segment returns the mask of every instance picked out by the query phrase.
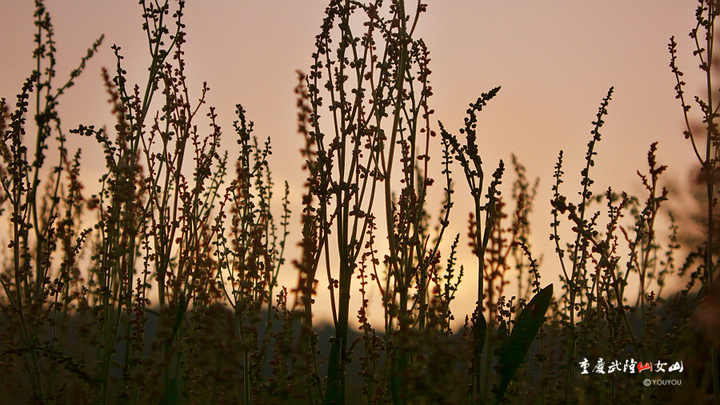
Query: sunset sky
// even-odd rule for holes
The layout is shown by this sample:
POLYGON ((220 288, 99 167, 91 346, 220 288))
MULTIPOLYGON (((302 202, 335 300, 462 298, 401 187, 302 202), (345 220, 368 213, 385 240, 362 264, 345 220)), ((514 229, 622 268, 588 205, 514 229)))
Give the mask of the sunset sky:
MULTIPOLYGON (((698 2, 687 0, 629 0, 625 1, 573 0, 504 1, 478 0, 429 0, 428 12, 421 16, 417 32, 430 48, 434 117, 455 133, 461 127, 467 105, 495 86, 503 88, 480 116, 480 151, 488 172, 492 172, 501 158, 508 164, 513 152, 527 168, 529 176, 541 179, 533 220, 536 255, 545 254, 542 283, 557 282, 557 260, 548 241, 552 174, 559 150, 565 150, 565 193, 572 197, 579 189, 579 173, 598 106, 610 87, 615 87, 594 170, 597 193, 611 186, 617 191, 640 192, 636 170, 646 171, 647 150, 652 142, 659 141, 658 162, 669 165, 666 186, 685 183, 694 162, 690 144, 682 137, 682 113, 674 94, 675 79, 669 68, 668 39, 674 35, 679 43, 679 66, 685 71, 689 94, 704 94, 688 32, 695 26, 694 11, 698 2)), ((211 87, 207 103, 216 107, 228 141, 236 103, 244 105, 259 137, 271 136, 275 150, 270 164, 277 184, 288 179, 294 199, 301 195, 301 139, 297 132, 295 100, 296 70, 309 71, 315 36, 319 31, 325 5, 322 0, 188 1, 185 19, 188 35, 185 48, 190 86, 198 97, 203 80, 211 87)), ((144 83, 149 59, 138 3, 130 0, 46 0, 54 23, 58 53, 58 82, 63 81, 99 34, 106 34, 101 50, 62 100, 59 108, 65 130, 84 124, 100 125, 113 123, 100 75, 101 66, 114 70, 113 43, 121 47, 130 82, 144 83)), ((13 104, 23 82, 33 69, 33 1, 0 0, 0 95, 13 104)), ((70 148, 84 147, 83 168, 88 179, 96 179, 105 164, 95 149, 71 139, 70 148)), ((459 314, 471 313, 475 282, 469 277, 456 310, 459 314)), ((454 217, 463 238, 469 205, 458 204, 454 217)), ((458 189, 464 193, 465 180, 457 179, 458 189)), ((89 190, 96 186, 89 180, 85 182, 89 190)), ((299 223, 298 208, 292 221, 299 223)), ((290 238, 297 241, 298 231, 290 238)))

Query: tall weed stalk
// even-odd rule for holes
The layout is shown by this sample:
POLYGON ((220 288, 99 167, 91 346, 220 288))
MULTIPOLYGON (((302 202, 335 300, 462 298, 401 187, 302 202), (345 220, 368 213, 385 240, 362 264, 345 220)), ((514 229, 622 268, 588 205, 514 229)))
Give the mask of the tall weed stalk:
POLYGON ((325 267, 330 295, 335 335, 332 341, 327 374, 326 403, 344 403, 346 395, 346 367, 351 356, 348 335, 353 277, 361 280, 362 307, 359 314, 365 341, 365 378, 368 384, 365 394, 369 403, 384 399, 399 403, 405 402, 404 393, 409 389, 407 377, 413 359, 408 348, 411 330, 438 329, 430 317, 431 285, 438 282, 439 246, 448 223, 450 187, 448 178, 444 216, 434 237, 430 236, 425 208, 428 190, 433 184, 429 171, 431 141, 435 134, 431 129, 428 99, 432 93, 429 83, 428 52, 423 41, 412 38, 418 19, 426 7, 420 3, 409 13, 403 1, 393 2, 386 17, 379 1, 366 4, 349 1, 333 1, 327 8, 321 34, 317 35, 314 62, 306 79, 309 110, 308 130, 303 134, 316 149, 313 160, 306 163, 310 173, 308 198, 312 197, 317 205, 313 209, 317 242, 307 279, 314 275, 318 267, 325 267), (376 330, 368 322, 365 294, 369 279, 375 283, 382 296, 384 314, 383 337, 379 340, 376 330), (375 240, 383 221, 388 249, 381 262, 375 240), (360 14, 365 21, 362 34, 353 33, 355 14, 360 14), (329 135, 321 124, 320 114, 326 104, 329 117, 329 135), (384 352, 382 365, 375 363, 379 351, 384 352), (375 200, 380 193, 385 197, 379 204, 375 200), (386 381, 375 386, 374 381, 386 381))
MULTIPOLYGON (((715 20, 720 11, 716 2, 700 0, 695 13, 697 24, 690 32, 690 37, 695 43, 693 54, 699 61, 699 68, 705 80, 705 97, 695 96, 695 101, 700 110, 703 125, 697 127, 690 116, 691 104, 685 95, 686 84, 683 80, 683 73, 677 65, 677 43, 674 37, 670 38, 669 49, 671 57, 670 66, 676 80, 676 98, 681 102, 685 125, 684 137, 690 140, 693 150, 701 166, 701 174, 706 190, 706 211, 705 215, 706 239, 699 251, 705 259, 700 277, 702 284, 702 294, 710 298, 718 293, 713 291, 717 288, 714 274, 717 266, 716 260, 717 252, 717 217, 716 210, 717 200, 716 195, 718 156, 720 152, 720 135, 717 122, 718 116, 718 95, 714 86, 717 63, 714 56, 715 20), (704 136, 704 145, 701 143, 704 136)), ((718 363, 718 345, 714 344, 709 349, 711 364, 712 386, 716 404, 720 404, 720 369, 718 363)))

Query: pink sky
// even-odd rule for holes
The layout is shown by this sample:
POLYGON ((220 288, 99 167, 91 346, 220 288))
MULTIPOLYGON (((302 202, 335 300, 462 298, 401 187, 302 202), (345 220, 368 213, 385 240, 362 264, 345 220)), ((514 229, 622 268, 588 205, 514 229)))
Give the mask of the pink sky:
MULTIPOLYGON (((687 72, 688 92, 702 91, 688 33, 695 26, 694 11, 697 3, 689 0, 586 1, 568 0, 521 1, 429 0, 428 12, 421 17, 417 31, 430 48, 434 117, 455 133, 461 127, 467 104, 497 85, 503 88, 480 117, 481 151, 487 172, 492 172, 500 158, 509 163, 513 151, 527 167, 529 176, 542 178, 533 221, 537 256, 544 250, 543 283, 557 282, 557 260, 548 241, 552 174, 559 150, 565 150, 565 193, 572 197, 579 188, 579 173, 597 109, 610 86, 616 86, 593 171, 598 193, 611 185, 617 191, 639 192, 636 170, 646 171, 646 154, 651 142, 659 141, 659 162, 671 166, 666 181, 684 182, 694 161, 689 143, 682 136, 682 115, 673 90, 674 78, 669 69, 668 40, 673 34, 679 42, 680 67, 687 72)), ((191 87, 197 96, 204 79, 211 89, 207 103, 216 106, 228 142, 236 103, 244 105, 259 137, 271 136, 275 148, 271 163, 277 184, 288 179, 295 199, 301 195, 300 155, 301 138, 296 134, 295 69, 308 70, 313 43, 323 16, 324 1, 219 1, 187 2, 186 15, 188 42, 185 48, 191 87)), ((111 124, 112 120, 100 77, 100 67, 115 68, 111 44, 121 45, 130 80, 143 84, 148 58, 138 5, 135 1, 107 0, 45 1, 53 19, 58 50, 58 77, 63 80, 100 33, 106 34, 100 53, 89 63, 86 71, 61 101, 60 112, 66 130, 82 124, 111 124)), ((0 0, 0 73, 0 96, 12 101, 32 69, 33 9, 32 1, 0 0)), ((90 146, 72 141, 70 147, 83 147, 85 174, 91 177, 105 166, 90 146)), ((456 312, 466 314, 474 301, 473 280, 469 277, 456 312)), ((456 206, 454 219, 463 238, 469 204, 456 206)), ((457 178, 459 194, 464 191, 464 179, 457 178)), ((293 222, 300 222, 295 208, 293 222)), ((293 245, 299 232, 291 235, 293 245)), ((294 271, 288 280, 295 281, 294 271)))

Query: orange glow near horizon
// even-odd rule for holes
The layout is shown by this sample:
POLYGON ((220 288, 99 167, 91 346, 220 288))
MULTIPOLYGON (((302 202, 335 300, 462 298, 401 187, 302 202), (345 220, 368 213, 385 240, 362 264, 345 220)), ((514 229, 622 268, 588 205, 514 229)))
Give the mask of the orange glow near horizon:
MULTIPOLYGON (((682 112, 674 92, 675 80, 670 70, 667 46, 671 35, 679 42, 680 65, 687 74, 688 92, 701 94, 700 80, 694 80, 697 65, 687 33, 695 26, 695 1, 645 0, 620 2, 563 0, 547 0, 530 2, 450 1, 429 0, 428 12, 421 16, 416 34, 424 39, 430 50, 433 118, 455 133, 462 125, 467 105, 492 88, 503 87, 480 116, 481 152, 487 173, 491 173, 502 158, 508 166, 513 152, 526 167, 529 178, 541 178, 532 220, 535 257, 543 255, 541 284, 556 283, 555 291, 560 292, 558 260, 549 241, 552 175, 559 151, 564 150, 565 194, 575 197, 591 128, 601 101, 611 86, 615 88, 594 168, 595 191, 599 193, 612 186, 615 191, 641 192, 641 184, 635 171, 647 172, 647 152, 651 143, 659 140, 658 161, 670 167, 665 177, 666 184, 680 189, 697 163, 687 140, 682 137, 682 112)), ((232 151, 231 131, 236 103, 243 104, 259 138, 271 137, 273 144, 271 167, 278 190, 285 180, 289 181, 293 200, 300 199, 304 177, 300 172, 302 138, 297 134, 296 69, 307 71, 325 6, 323 1, 273 2, 221 1, 186 3, 187 43, 184 48, 192 97, 199 97, 203 80, 209 83, 208 105, 216 106, 227 147, 232 151)), ((100 77, 101 66, 112 72, 116 64, 111 48, 114 43, 121 47, 129 80, 143 86, 149 58, 138 3, 119 0, 45 1, 53 20, 57 42, 58 82, 63 82, 93 41, 106 34, 100 53, 90 61, 85 71, 61 101, 59 111, 65 129, 76 128, 79 124, 112 125, 113 120, 100 77)), ((33 1, 0 0, 0 9, 4 17, 0 32, 0 95, 12 103, 33 66, 33 1)), ((453 309, 458 319, 472 312, 475 300, 472 261, 466 241, 468 201, 457 201, 453 216, 454 228, 447 233, 448 246, 457 232, 461 235, 460 265, 464 260, 467 275, 453 309)), ((91 194, 98 186, 94 182, 105 167, 95 146, 72 138, 68 144, 70 151, 82 147, 85 184, 91 194)), ((329 318, 324 276, 319 274, 318 318, 329 318)), ((300 208, 295 207, 289 247, 299 239, 300 208)), ((298 277, 289 263, 281 283, 293 287, 298 277)), ((467 195, 466 185, 456 167, 456 198, 467 195)), ((370 321, 382 325, 382 314, 375 309, 370 321)), ((513 180, 511 171, 507 171, 504 183, 508 187, 513 180)), ((442 153, 438 148, 433 156, 439 162, 442 153)), ((289 251, 287 264, 298 255, 289 251)))

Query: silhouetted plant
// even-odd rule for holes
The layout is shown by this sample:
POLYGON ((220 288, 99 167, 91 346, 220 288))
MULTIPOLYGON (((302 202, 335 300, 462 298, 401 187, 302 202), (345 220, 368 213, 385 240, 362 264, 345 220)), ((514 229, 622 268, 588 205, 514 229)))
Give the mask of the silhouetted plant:
MULTIPOLYGON (((670 42, 671 61, 691 140, 708 179, 708 238, 678 267, 678 225, 660 209, 670 195, 661 185, 662 166, 656 160, 657 143, 649 146, 647 175, 638 173, 646 195, 637 198, 611 189, 596 194, 591 172, 613 88, 602 101, 591 134, 577 202, 562 193, 564 155, 561 151, 554 175, 551 234, 562 271, 557 297, 531 245, 531 215, 539 182, 530 183, 524 167, 513 157, 514 180, 510 200, 502 194, 504 162, 485 178, 478 115, 500 91, 494 88, 469 105, 460 138, 432 122, 430 52, 414 30, 427 5, 405 9, 405 2, 330 0, 318 35, 309 74, 297 73, 298 132, 305 142, 300 155, 306 177, 302 201, 292 202, 285 182, 279 218, 272 211, 276 188, 269 163, 271 141, 258 139, 242 105, 237 104, 233 127, 240 152, 233 161, 222 149, 222 133, 214 108, 204 106, 209 86, 203 83, 199 100, 191 102, 186 77, 184 3, 140 1, 150 57, 147 80, 141 86, 129 83, 120 46, 112 45, 117 62, 114 72, 102 71, 115 126, 111 129, 81 124, 68 134, 96 139, 107 165, 98 194, 86 196, 80 180, 81 152, 70 153, 56 107, 101 44, 101 36, 64 84, 55 86, 55 47, 51 20, 41 0, 36 3, 36 68, 23 85, 14 108, 1 99, 0 213, 9 230, 0 279, 0 367, 4 401, 40 403, 241 403, 245 404, 438 403, 650 403, 666 393, 661 386, 641 387, 634 374, 620 372, 578 377, 581 359, 676 361, 706 352, 689 318, 703 314, 696 296, 709 296, 704 306, 714 305, 711 287, 715 265, 713 231, 717 103, 697 97, 707 129, 706 155, 700 153, 688 116, 674 40, 670 42), (458 191, 453 175, 459 163, 473 201, 467 233, 475 264, 461 263, 461 235, 445 241, 458 191), (476 305, 457 334, 452 328, 452 304, 470 268, 478 277, 476 305), (299 257, 284 267, 292 209, 299 203, 301 233, 296 239, 299 257), (333 324, 326 329, 314 319, 317 295, 328 288, 333 324), (442 175, 442 203, 437 217, 428 208, 435 169, 442 175), (373 289, 380 294, 383 325, 373 325, 368 314, 373 289), (666 291, 670 279, 689 276, 686 288, 672 298, 666 291), (280 270, 297 272, 297 286, 278 286, 280 270), (669 223, 669 241, 661 242, 659 227, 669 223), (48 163, 51 146, 58 150, 54 163, 48 163), (25 116, 33 112, 35 134, 25 116), (358 308, 353 308, 352 294, 360 296, 358 308)), ((715 5, 701 0, 693 37, 710 87, 715 5)), ((690 385, 705 393, 711 376, 717 394, 716 348, 710 347, 712 367, 687 363, 690 385)))

